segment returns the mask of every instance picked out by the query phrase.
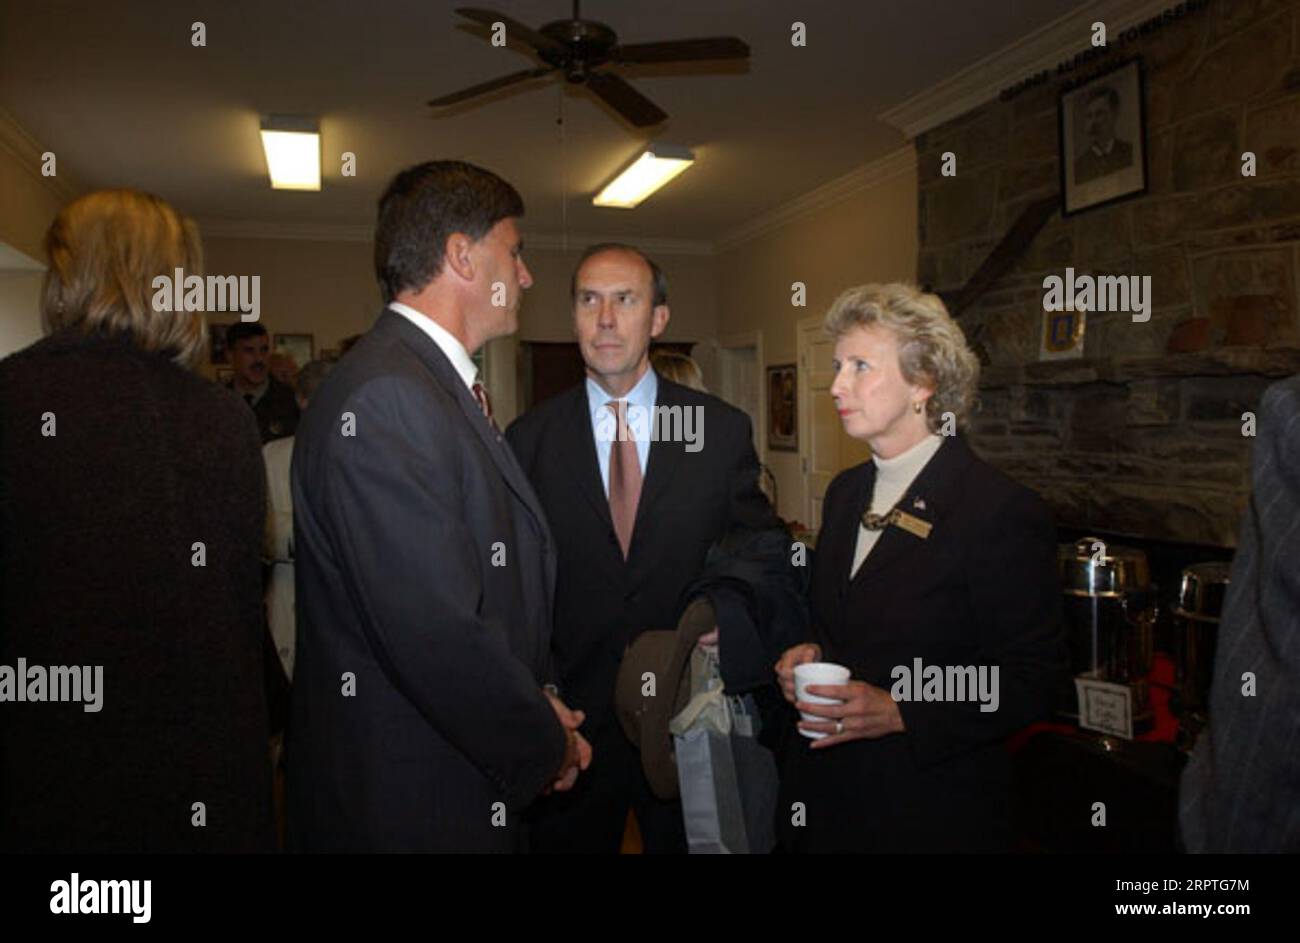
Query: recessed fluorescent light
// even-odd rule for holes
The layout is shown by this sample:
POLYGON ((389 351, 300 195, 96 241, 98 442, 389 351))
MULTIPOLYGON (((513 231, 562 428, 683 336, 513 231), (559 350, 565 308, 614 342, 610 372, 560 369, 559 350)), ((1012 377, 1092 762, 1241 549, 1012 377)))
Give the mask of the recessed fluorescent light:
POLYGON ((632 209, 691 165, 694 160, 692 153, 686 148, 660 144, 655 144, 648 149, 601 190, 593 200, 594 205, 632 209))
POLYGON ((317 120, 313 118, 286 116, 269 116, 261 122, 261 136, 272 186, 276 189, 305 190, 320 191, 321 185, 320 133, 317 120))

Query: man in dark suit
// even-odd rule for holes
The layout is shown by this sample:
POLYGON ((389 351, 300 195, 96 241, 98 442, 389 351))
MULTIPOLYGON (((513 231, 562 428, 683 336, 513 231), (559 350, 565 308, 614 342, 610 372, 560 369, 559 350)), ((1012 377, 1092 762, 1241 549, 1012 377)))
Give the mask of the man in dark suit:
POLYGON ((540 504, 495 425, 470 355, 486 341, 515 331, 521 292, 531 285, 516 224, 524 206, 513 186, 473 165, 450 161, 421 164, 398 174, 380 200, 375 265, 388 307, 317 392, 299 428, 292 467, 299 637, 287 746, 289 847, 309 851, 523 851, 522 810, 546 788, 569 789, 592 754, 577 729, 582 719, 543 687, 551 681, 549 649, 556 553, 540 504))
POLYGON ((1115 128, 1119 107, 1119 95, 1111 86, 1102 86, 1089 92, 1084 107, 1084 129, 1088 142, 1087 149, 1076 158, 1074 168, 1075 184, 1081 184, 1130 168, 1133 163, 1133 147, 1131 143, 1118 139, 1115 135, 1115 128))
POLYGON ((1300 853, 1300 760, 1294 747, 1300 727, 1300 585, 1293 562, 1300 553, 1300 401, 1300 375, 1272 385, 1262 398, 1252 464, 1252 496, 1243 521, 1217 641, 1209 726, 1203 731, 1183 776, 1180 816, 1185 845, 1190 852, 1235 853, 1300 853))
POLYGON ((255 414, 263 444, 275 439, 294 435, 299 417, 299 411, 292 388, 276 379, 269 371, 269 335, 261 323, 241 321, 231 325, 226 332, 228 356, 233 369, 231 387, 249 406, 255 414))
MULTIPOLYGON (((512 425, 507 435, 538 493, 555 534, 559 557, 554 646, 564 696, 587 715, 585 730, 598 758, 573 793, 538 803, 532 845, 542 851, 618 852, 629 808, 633 806, 647 852, 686 851, 680 803, 654 798, 641 768, 639 755, 621 730, 612 704, 616 677, 626 645, 644 629, 673 629, 685 605, 683 590, 702 573, 708 548, 731 531, 781 526, 758 484, 758 468, 748 417, 718 399, 668 381, 651 370, 647 350, 669 321, 666 281, 655 263, 630 246, 603 244, 589 248, 578 263, 572 286, 575 327, 588 378, 585 383, 536 407, 512 425)), ((720 626, 704 642, 718 643, 727 689, 739 692, 768 683, 781 642, 767 642, 739 596, 721 591, 708 594, 720 626)))

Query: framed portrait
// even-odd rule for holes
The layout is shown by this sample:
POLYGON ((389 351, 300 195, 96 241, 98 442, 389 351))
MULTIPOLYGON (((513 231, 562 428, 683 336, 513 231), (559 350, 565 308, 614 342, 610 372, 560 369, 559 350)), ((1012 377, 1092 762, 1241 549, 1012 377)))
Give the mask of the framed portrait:
POLYGON ((225 364, 229 362, 226 340, 226 331, 231 325, 227 323, 211 323, 207 325, 209 344, 209 363, 213 365, 225 364))
POLYGON ((796 396, 797 384, 796 365, 794 363, 767 367, 768 417, 768 448, 777 451, 798 451, 798 418, 796 396))
POLYGON ((1133 58, 1108 71, 1062 91, 1058 104, 1062 215, 1067 216, 1146 193, 1148 185, 1142 59, 1133 58))
POLYGON ((314 334, 275 334, 272 352, 286 354, 292 358, 299 370, 314 359, 314 334))

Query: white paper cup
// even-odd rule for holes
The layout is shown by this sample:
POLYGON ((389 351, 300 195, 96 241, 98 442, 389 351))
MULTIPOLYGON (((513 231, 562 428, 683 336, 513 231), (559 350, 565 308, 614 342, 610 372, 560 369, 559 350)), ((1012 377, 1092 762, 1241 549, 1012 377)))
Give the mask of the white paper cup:
MULTIPOLYGON (((805 693, 808 685, 845 685, 850 679, 850 669, 834 663, 813 662, 799 665, 794 669, 796 700, 808 703, 829 704, 843 704, 843 700, 805 693)), ((800 734, 811 739, 821 739, 829 734, 799 728, 800 734)), ((801 711, 802 720, 815 722, 828 720, 826 718, 801 711)))

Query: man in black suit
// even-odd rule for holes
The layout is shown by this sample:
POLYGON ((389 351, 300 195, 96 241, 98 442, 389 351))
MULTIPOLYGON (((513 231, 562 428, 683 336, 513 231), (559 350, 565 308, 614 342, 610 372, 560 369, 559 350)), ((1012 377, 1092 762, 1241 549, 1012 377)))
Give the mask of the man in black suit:
MULTIPOLYGON (((686 851, 680 803, 654 798, 641 768, 639 755, 621 730, 612 704, 617 673, 626 645, 644 629, 673 629, 685 605, 684 590, 701 575, 710 546, 731 532, 781 526, 758 484, 758 468, 748 416, 715 398, 668 381, 651 370, 648 354, 651 339, 662 334, 669 319, 666 281, 655 263, 629 245, 601 244, 585 251, 571 284, 576 334, 588 376, 585 383, 536 407, 509 428, 508 437, 538 493, 555 534, 559 557, 554 646, 564 696, 588 716, 584 727, 598 760, 572 793, 538 803, 532 846, 541 851, 618 852, 629 808, 633 806, 647 852, 686 851)), ((729 690, 741 691, 766 684, 781 642, 768 642, 738 594, 709 592, 719 627, 704 642, 720 642, 721 669, 729 690)))
POLYGON ((1084 105, 1084 130, 1088 143, 1087 148, 1076 158, 1074 168, 1075 184, 1082 184, 1130 168, 1133 163, 1133 145, 1116 137, 1116 122, 1120 102, 1118 94, 1111 86, 1102 86, 1089 92, 1084 105))
POLYGON ((486 341, 515 331, 521 292, 531 285, 516 226, 524 204, 509 183, 473 165, 450 161, 421 164, 398 174, 380 200, 374 262, 389 307, 316 393, 299 429, 292 466, 299 635, 287 746, 289 847, 309 851, 519 851, 526 847, 522 810, 545 789, 568 790, 592 754, 577 729, 583 715, 568 710, 544 685, 551 682, 549 648, 556 554, 542 509, 496 425, 470 355, 486 341))
POLYGON ((299 418, 299 412, 293 389, 270 374, 268 365, 269 351, 269 335, 261 323, 240 321, 230 326, 226 333, 228 356, 233 369, 231 388, 242 397, 255 414, 263 444, 275 439, 294 435, 299 418))
POLYGON ((1293 562, 1300 551, 1300 387, 1300 375, 1272 384, 1261 400, 1257 441, 1252 460, 1252 495, 1243 521, 1218 634, 1208 727, 1202 733, 1183 776, 1180 815, 1186 850, 1196 853, 1300 853, 1300 760, 1294 747, 1300 727, 1300 586, 1293 562))

